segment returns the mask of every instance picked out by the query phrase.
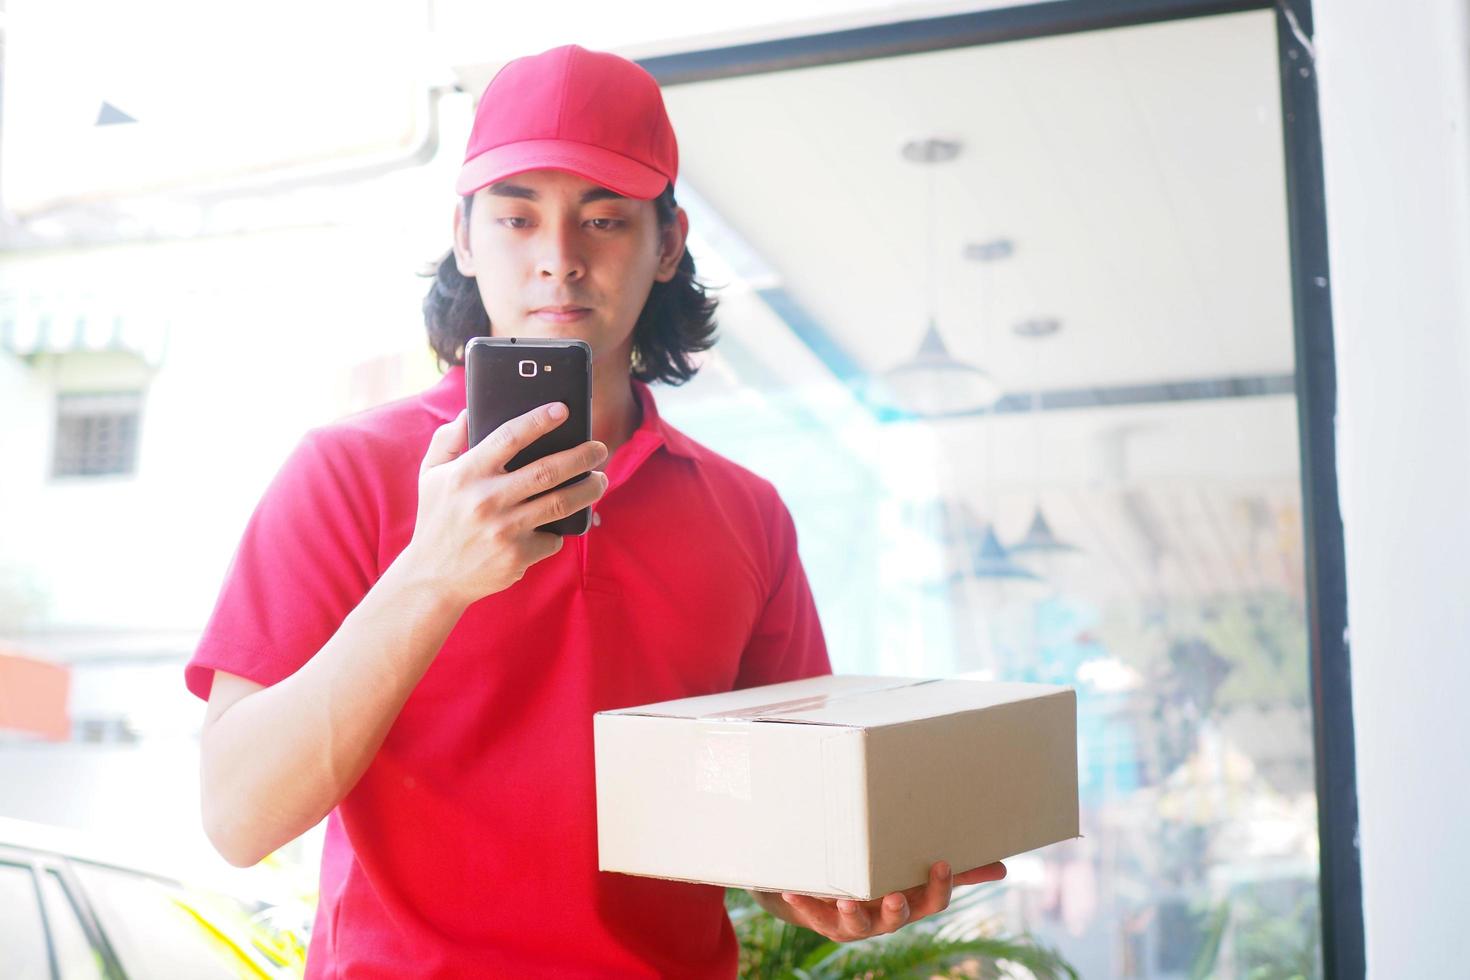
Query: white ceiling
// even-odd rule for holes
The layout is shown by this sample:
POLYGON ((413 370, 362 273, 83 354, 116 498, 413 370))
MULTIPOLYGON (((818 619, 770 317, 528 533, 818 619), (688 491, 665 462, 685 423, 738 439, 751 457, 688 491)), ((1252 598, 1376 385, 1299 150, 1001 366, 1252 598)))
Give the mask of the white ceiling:
POLYGON ((844 456, 870 464, 902 499, 965 502, 1011 542, 1023 533, 1039 493, 1056 533, 1084 549, 1071 585, 1095 595, 1302 593, 1296 401, 1290 396, 1160 404, 878 426, 835 394, 843 388, 750 291, 752 286, 785 288, 871 374, 912 354, 925 321, 924 168, 901 159, 904 141, 928 135, 958 136, 966 148, 955 162, 937 166, 939 311, 944 337, 956 354, 991 369, 1006 390, 1080 388, 1292 373, 1293 356, 1281 119, 1273 17, 1263 11, 668 87, 664 94, 681 141, 681 182, 693 207, 702 271, 723 284, 722 341, 693 385, 663 394, 672 418, 713 439, 803 504, 805 549, 818 565, 841 540, 819 524, 820 506, 802 497, 814 468, 839 473, 844 456), (768 390, 784 406, 801 401, 821 439, 800 439, 796 422, 750 398, 751 362, 761 360, 768 390), (964 260, 963 245, 1002 237, 1015 241, 1014 257, 988 266, 964 260), (1039 345, 1012 336, 1012 324, 1036 316, 1060 317, 1064 331, 1039 345), (773 278, 741 283, 741 270, 763 269, 773 278))
POLYGON ((1010 335, 1014 322, 1036 316, 1059 317, 1063 334, 1044 343, 1040 382, 1049 389, 1291 372, 1293 363, 1284 174, 1273 14, 1261 11, 679 85, 664 92, 681 144, 681 182, 689 184, 777 273, 783 286, 870 372, 906 359, 919 344, 925 317, 925 205, 928 175, 936 180, 940 328, 953 353, 990 369, 1008 391, 1032 385, 1034 345, 1010 335), (928 168, 904 161, 899 152, 905 140, 929 135, 957 136, 965 146, 958 160, 928 168), (1014 240, 1014 257, 988 266, 962 258, 964 244, 1001 237, 1014 240))

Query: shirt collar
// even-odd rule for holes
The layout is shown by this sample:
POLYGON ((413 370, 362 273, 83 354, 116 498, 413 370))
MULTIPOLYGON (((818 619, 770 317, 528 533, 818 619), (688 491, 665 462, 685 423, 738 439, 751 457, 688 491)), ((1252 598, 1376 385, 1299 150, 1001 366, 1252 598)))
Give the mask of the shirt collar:
POLYGON ((466 395, 463 365, 456 365, 450 367, 441 380, 423 392, 419 397, 421 404, 434 416, 444 422, 453 421, 466 406, 466 395))
MULTIPOLYGON (((661 446, 674 455, 692 459, 697 455, 690 439, 662 419, 651 391, 647 384, 636 379, 630 379, 633 390, 642 410, 642 421, 629 442, 646 443, 652 439, 655 448, 661 446)), ((420 395, 420 402, 431 414, 443 421, 453 421, 466 406, 464 367, 456 364, 450 368, 441 380, 420 395)))

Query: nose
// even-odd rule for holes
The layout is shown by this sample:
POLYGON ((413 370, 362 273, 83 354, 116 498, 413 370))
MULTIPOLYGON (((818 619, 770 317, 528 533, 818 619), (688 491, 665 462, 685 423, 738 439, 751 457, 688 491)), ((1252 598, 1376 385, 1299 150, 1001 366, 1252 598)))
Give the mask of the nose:
POLYGON ((581 253, 574 229, 563 222, 548 222, 539 243, 540 249, 537 260, 537 275, 541 278, 570 281, 586 276, 585 261, 581 253))

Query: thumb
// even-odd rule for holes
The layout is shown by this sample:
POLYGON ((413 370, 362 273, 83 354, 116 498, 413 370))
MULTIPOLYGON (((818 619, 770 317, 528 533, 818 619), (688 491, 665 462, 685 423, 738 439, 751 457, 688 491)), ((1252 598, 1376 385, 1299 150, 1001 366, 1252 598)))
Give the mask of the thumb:
POLYGON ((466 450, 468 441, 467 410, 461 412, 455 419, 442 425, 435 430, 421 465, 421 474, 431 468, 454 460, 466 450))

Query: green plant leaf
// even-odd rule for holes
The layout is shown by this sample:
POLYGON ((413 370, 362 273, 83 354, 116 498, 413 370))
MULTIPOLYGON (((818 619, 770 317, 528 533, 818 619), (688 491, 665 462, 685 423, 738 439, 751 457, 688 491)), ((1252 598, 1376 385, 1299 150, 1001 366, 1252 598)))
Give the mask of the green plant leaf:
POLYGON ((906 978, 927 978, 940 969, 954 966, 968 959, 979 959, 997 964, 1010 963, 1025 967, 1036 980, 1077 980, 1076 971, 1060 955, 1028 938, 994 937, 944 938, 931 931, 910 929, 875 939, 846 944, 820 964, 814 975, 826 978, 864 976, 879 980, 906 978))
POLYGON ((900 978, 929 978, 935 973, 975 958, 982 962, 985 976, 1014 975, 1013 967, 1024 968, 1035 980, 1077 980, 1077 972, 1057 953, 1030 936, 974 935, 974 923, 957 921, 954 913, 964 911, 983 897, 974 893, 959 895, 947 911, 886 936, 847 944, 833 942, 810 930, 794 926, 767 913, 744 892, 729 891, 726 902, 740 946, 740 975, 743 980, 830 980, 860 976, 873 980, 896 980, 900 978), (955 933, 961 927, 968 935, 955 933))

